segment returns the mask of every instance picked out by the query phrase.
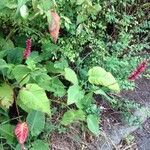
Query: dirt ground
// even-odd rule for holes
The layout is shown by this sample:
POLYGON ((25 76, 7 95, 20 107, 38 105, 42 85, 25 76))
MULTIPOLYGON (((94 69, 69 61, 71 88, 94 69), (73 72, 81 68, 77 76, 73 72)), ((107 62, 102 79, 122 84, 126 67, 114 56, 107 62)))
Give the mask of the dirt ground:
MULTIPOLYGON (((76 126, 72 127, 70 127, 70 131, 69 133, 63 134, 54 133, 51 138, 52 148, 52 150, 97 150, 93 144, 96 139, 88 134, 88 133, 89 132, 85 133, 80 132, 80 129, 76 126)), ((150 80, 143 78, 142 79, 138 79, 136 82, 136 87, 134 91, 123 91, 121 95, 123 96, 121 97, 127 98, 143 105, 150 106, 150 80)), ((135 138, 133 145, 128 148, 128 146, 125 146, 116 150, 150 150, 150 117, 138 130, 133 133, 133 134, 135 138)), ((106 116, 106 118, 109 118, 111 116, 106 116)), ((111 120, 115 120, 116 116, 115 117, 115 118, 111 120)), ((119 120, 118 118, 117 122, 119 120)))

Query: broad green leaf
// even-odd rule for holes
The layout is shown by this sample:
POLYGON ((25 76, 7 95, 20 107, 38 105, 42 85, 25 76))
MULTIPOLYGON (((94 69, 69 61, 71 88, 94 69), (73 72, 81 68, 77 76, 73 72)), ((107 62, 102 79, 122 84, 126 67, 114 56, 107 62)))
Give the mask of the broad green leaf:
POLYGON ((74 103, 78 103, 84 96, 84 91, 82 90, 81 89, 78 85, 72 85, 74 86, 70 86, 67 92, 68 94, 67 104, 69 105, 74 103))
POLYGON ((14 97, 13 88, 9 85, 7 83, 3 83, 1 84, 0 85, 0 105, 2 108, 7 109, 11 106, 12 106, 12 105, 14 101, 14 97))
POLYGON ((58 69, 63 70, 68 67, 68 63, 66 59, 62 57, 60 60, 55 62, 54 65, 55 69, 58 69))
POLYGON ((31 53, 27 60, 26 61, 27 66, 28 64, 28 68, 32 69, 33 71, 36 67, 37 63, 41 62, 41 59, 38 52, 36 51, 35 51, 31 52, 31 53))
POLYGON ((53 73, 62 73, 63 72, 62 69, 58 69, 54 67, 55 64, 54 63, 49 61, 50 62, 47 62, 46 66, 45 66, 48 72, 53 73))
POLYGON ((51 9, 52 5, 52 1, 50 0, 41 0, 38 6, 37 6, 41 11, 42 13, 43 11, 46 12, 51 9))
POLYGON ((50 81, 48 84, 48 86, 46 90, 52 92, 53 92, 54 96, 55 96, 58 97, 56 96, 60 97, 64 96, 66 94, 66 90, 64 85, 63 84, 58 78, 55 78, 51 80, 50 81))
POLYGON ((82 98, 84 99, 82 99, 78 102, 76 104, 79 109, 82 109, 86 107, 87 108, 91 105, 93 98, 93 92, 87 94, 82 98))
POLYGON ((66 126, 67 125, 68 125, 74 122, 75 121, 80 121, 78 120, 83 121, 85 120, 85 113, 81 110, 69 110, 66 112, 65 113, 63 116, 62 121, 61 119, 61 124, 66 126))
POLYGON ((23 59, 23 50, 25 49, 19 48, 14 48, 10 50, 7 52, 7 61, 8 63, 17 64, 21 64, 21 63, 23 59))
POLYGON ((43 131, 45 124, 45 114, 43 112, 37 111, 33 111, 29 113, 27 117, 27 123, 29 127, 29 129, 31 133, 32 136, 37 136, 43 131))
POLYGON ((15 139, 14 134, 14 126, 13 126, 9 124, 4 124, 0 125, 0 135, 1 135, 6 139, 9 144, 13 144, 15 139))
MULTIPOLYGON (((25 88, 24 86, 19 92, 19 97, 18 101, 21 101, 27 108, 39 111, 44 112, 50 115, 51 111, 50 113, 50 102, 46 95, 45 91, 40 87, 36 84, 27 84, 25 88)), ((22 107, 21 105, 18 106, 22 107)))
POLYGON ((97 85, 101 85, 106 87, 117 92, 120 92, 119 84, 117 82, 110 72, 106 72, 103 68, 99 67, 93 67, 93 68, 89 70, 88 74, 89 78, 88 79, 90 83, 97 85))
POLYGON ((41 140, 35 140, 32 144, 32 148, 29 150, 50 150, 49 145, 49 144, 44 142, 41 140))
POLYGON ((12 72, 15 78, 20 85, 24 85, 25 84, 29 81, 30 77, 31 70, 26 66, 24 65, 17 65, 13 70, 12 72))
POLYGON ((76 73, 74 72, 75 71, 69 68, 65 68, 65 75, 64 75, 66 80, 70 81, 72 83, 77 85, 78 83, 78 81, 76 73))
POLYGON ((100 134, 99 125, 99 120, 97 116, 92 114, 91 114, 87 116, 87 125, 89 129, 93 134, 98 135, 100 134))

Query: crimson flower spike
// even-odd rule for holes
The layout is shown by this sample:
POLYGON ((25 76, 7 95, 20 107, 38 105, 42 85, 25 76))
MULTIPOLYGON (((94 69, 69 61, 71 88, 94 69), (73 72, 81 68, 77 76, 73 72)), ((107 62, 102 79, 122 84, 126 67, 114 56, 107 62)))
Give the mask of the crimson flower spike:
POLYGON ((144 72, 148 64, 148 61, 144 60, 144 61, 140 63, 134 71, 129 75, 128 80, 134 81, 134 80, 138 78, 140 74, 144 72))
POLYGON ((23 54, 23 58, 26 59, 30 56, 31 50, 31 42, 32 44, 31 39, 27 39, 26 42, 26 49, 25 49, 23 54))

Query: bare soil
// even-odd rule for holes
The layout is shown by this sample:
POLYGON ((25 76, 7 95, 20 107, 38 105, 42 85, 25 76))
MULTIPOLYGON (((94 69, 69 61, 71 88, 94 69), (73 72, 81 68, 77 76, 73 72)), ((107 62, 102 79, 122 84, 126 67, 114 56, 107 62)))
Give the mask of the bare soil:
MULTIPOLYGON (((71 125, 69 132, 68 132, 64 134, 58 134, 58 132, 54 133, 53 134, 51 138, 52 148, 52 150, 97 150, 96 148, 97 146, 95 145, 97 140, 89 134, 88 135, 88 131, 83 133, 79 130, 81 129, 78 127, 82 125, 77 125, 73 127, 71 125)), ((132 91, 123 91, 121 95, 124 98, 128 98, 126 99, 132 100, 143 105, 150 106, 150 80, 149 80, 145 78, 141 78, 143 79, 138 79, 136 82, 136 88, 132 91)), ((150 150, 150 117, 138 130, 133 133, 135 139, 134 143, 131 143, 131 145, 120 146, 116 146, 117 150, 150 150)), ((107 107, 107 110, 109 110, 109 113, 104 113, 102 125, 102 129, 105 131, 110 126, 107 126, 111 123, 121 123, 120 120, 119 114, 113 111, 107 107), (110 120, 108 119, 111 118, 110 120)))

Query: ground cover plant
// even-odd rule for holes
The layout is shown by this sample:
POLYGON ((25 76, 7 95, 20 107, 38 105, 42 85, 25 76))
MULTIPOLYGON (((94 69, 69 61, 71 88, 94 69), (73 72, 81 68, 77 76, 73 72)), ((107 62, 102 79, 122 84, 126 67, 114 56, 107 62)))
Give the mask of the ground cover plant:
MULTIPOLYGON (((77 122, 81 127, 82 132, 88 132, 93 135, 100 136, 101 118, 103 108, 98 105, 94 95, 99 95, 115 110, 119 110, 123 111, 123 117, 128 118, 132 110, 140 106, 131 101, 121 100, 117 97, 121 90, 134 88, 134 80, 140 77, 143 72, 147 69, 146 77, 148 78, 149 70, 148 66, 149 60, 148 56, 149 42, 149 31, 150 27, 149 14, 150 3, 148 1, 124 0, 101 1, 97 0, 57 0, 5 0, 0 3, 0 104, 0 123, 1 149, 37 149, 50 149, 49 135, 54 131, 62 132, 66 132, 69 125, 77 122)), ((135 118, 132 122, 136 122, 135 118)))

